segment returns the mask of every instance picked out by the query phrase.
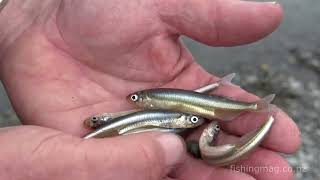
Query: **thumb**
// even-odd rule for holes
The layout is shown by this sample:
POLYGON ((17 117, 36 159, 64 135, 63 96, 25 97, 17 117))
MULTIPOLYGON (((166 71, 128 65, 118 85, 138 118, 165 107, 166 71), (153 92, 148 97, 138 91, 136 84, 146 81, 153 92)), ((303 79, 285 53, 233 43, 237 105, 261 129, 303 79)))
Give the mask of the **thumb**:
POLYGON ((148 133, 124 136, 107 139, 98 139, 88 140, 88 146, 90 154, 87 158, 88 167, 93 167, 89 171, 93 174, 103 174, 104 179, 128 179, 151 180, 161 179, 168 176, 167 175, 174 167, 183 162, 186 153, 183 141, 178 136, 171 134, 148 133))
POLYGON ((157 180, 167 176, 171 169, 184 161, 185 153, 183 142, 179 137, 172 134, 146 133, 143 134, 105 139, 94 139, 84 140, 55 130, 33 126, 21 126, 19 127, 0 129, 0 179, 14 179, 51 180, 55 179, 64 180, 113 180, 117 179, 126 180, 136 179, 141 180, 157 180))

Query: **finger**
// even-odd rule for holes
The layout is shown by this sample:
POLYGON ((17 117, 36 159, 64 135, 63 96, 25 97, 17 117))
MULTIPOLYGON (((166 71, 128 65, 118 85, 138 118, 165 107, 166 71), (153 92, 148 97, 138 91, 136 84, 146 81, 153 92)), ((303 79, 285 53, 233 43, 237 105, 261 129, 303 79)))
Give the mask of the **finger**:
POLYGON ((293 178, 292 168, 283 157, 272 151, 260 148, 259 147, 256 151, 251 154, 250 155, 246 160, 241 161, 235 165, 231 166, 230 168, 234 170, 249 174, 257 179, 262 180, 292 180, 293 178))
POLYGON ((223 168, 213 167, 206 164, 201 160, 198 160, 188 156, 184 164, 178 167, 173 173, 170 174, 170 175, 179 179, 188 180, 195 180, 193 179, 202 180, 222 179, 231 180, 254 180, 255 178, 245 173, 235 171, 231 171, 227 169, 223 168))
POLYGON ((159 13, 162 19, 166 23, 179 33, 186 35, 196 40, 210 45, 219 46, 229 46, 248 43, 255 41, 267 35, 276 29, 280 24, 282 17, 282 10, 280 5, 276 3, 229 0, 198 0, 176 1, 171 1, 161 0, 159 4, 159 13))
POLYGON ((101 139, 97 140, 93 139, 88 140, 87 147, 90 153, 87 156, 87 167, 94 167, 99 166, 101 167, 92 169, 92 174, 105 174, 104 179, 129 179, 152 180, 156 180, 160 178, 165 178, 170 171, 175 167, 184 162, 184 158, 187 157, 182 139, 175 135, 171 134, 147 133, 143 133, 141 134, 131 135, 107 139, 101 139), (118 173, 112 173, 106 174, 106 170, 108 172, 120 172, 118 173))

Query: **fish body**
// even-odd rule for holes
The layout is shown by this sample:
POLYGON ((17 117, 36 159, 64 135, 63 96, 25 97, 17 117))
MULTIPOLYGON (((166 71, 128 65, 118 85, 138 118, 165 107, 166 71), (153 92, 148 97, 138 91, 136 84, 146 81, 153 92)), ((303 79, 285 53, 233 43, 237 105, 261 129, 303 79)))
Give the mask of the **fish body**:
POLYGON ((201 121, 201 119, 199 123, 199 118, 196 116, 184 115, 182 115, 178 118, 173 119, 169 118, 168 119, 152 120, 148 120, 135 123, 129 125, 119 130, 119 134, 123 134, 129 131, 131 131, 135 129, 146 128, 151 128, 156 127, 176 129, 177 128, 193 128, 198 126, 202 124, 205 121, 201 121))
MULTIPOLYGON (((145 126, 140 126, 142 125, 137 126, 137 130, 144 127, 153 127, 151 128, 162 127, 166 128, 169 126, 172 128, 191 128, 196 127, 200 125, 204 122, 204 119, 200 117, 184 113, 168 111, 153 110, 151 111, 142 111, 136 112, 123 116, 115 118, 109 121, 108 124, 101 127, 90 133, 83 138, 85 139, 94 138, 111 137, 109 136, 119 135, 119 131, 127 126, 133 125, 133 128, 135 123, 148 122, 145 126), (157 121, 165 123, 151 123, 149 122, 159 122, 157 121)), ((133 130, 134 128, 129 129, 133 130)))
POLYGON ((209 164, 217 166, 226 166, 236 162, 244 158, 258 147, 267 135, 271 128, 274 122, 273 116, 270 116, 266 122, 257 130, 250 133, 242 137, 238 143, 234 144, 230 144, 215 146, 210 145, 212 137, 210 133, 206 133, 214 130, 214 124, 210 124, 205 130, 199 141, 199 145, 202 158, 209 164))
POLYGON ((140 129, 136 129, 128 131, 127 131, 120 135, 127 135, 141 133, 147 132, 151 132, 155 131, 165 133, 173 133, 177 134, 182 133, 188 129, 178 128, 138 128, 140 129))
POLYGON ((255 102, 243 102, 216 95, 211 95, 185 90, 177 89, 161 88, 159 89, 151 89, 138 92, 129 95, 127 99, 138 107, 148 109, 158 109, 171 110, 181 112, 186 112, 192 114, 198 115, 210 119, 216 118, 224 120, 229 120, 235 117, 240 113, 244 111, 257 111, 265 108, 268 106, 269 102, 263 100, 255 102))

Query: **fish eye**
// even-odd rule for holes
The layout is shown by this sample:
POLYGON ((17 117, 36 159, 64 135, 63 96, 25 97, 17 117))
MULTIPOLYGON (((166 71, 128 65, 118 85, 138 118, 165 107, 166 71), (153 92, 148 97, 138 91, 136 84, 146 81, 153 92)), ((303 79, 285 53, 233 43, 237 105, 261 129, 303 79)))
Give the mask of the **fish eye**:
POLYGON ((138 97, 139 99, 138 95, 134 94, 135 95, 131 95, 131 97, 130 97, 133 102, 134 102, 138 101, 138 97))
POLYGON ((199 118, 195 116, 192 116, 190 120, 192 123, 196 124, 199 120, 199 118))
POLYGON ((98 118, 96 117, 92 117, 92 121, 95 122, 99 121, 98 120, 98 118))

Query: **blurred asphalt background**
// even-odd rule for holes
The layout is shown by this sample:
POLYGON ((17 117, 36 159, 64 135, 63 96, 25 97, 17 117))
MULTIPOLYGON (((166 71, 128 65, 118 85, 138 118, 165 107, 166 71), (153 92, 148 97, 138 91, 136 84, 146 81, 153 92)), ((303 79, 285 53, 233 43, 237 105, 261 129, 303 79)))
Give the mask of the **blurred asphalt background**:
MULTIPOLYGON (((301 150, 294 155, 286 157, 295 169, 297 180, 320 180, 320 175, 318 172, 320 168, 320 124, 319 120, 320 96, 320 0, 280 0, 279 2, 284 6, 285 12, 284 22, 278 30, 267 38, 256 43, 245 46, 230 48, 211 48, 197 43, 188 39, 185 40, 196 58, 208 71, 220 76, 234 72, 238 75, 236 82, 249 91, 262 96, 272 93, 277 93, 276 104, 286 110, 294 119, 298 124, 302 131, 303 143, 301 150)), ((14 114, 10 106, 2 86, 0 85, 0 126, 18 125, 20 123, 14 114)))

